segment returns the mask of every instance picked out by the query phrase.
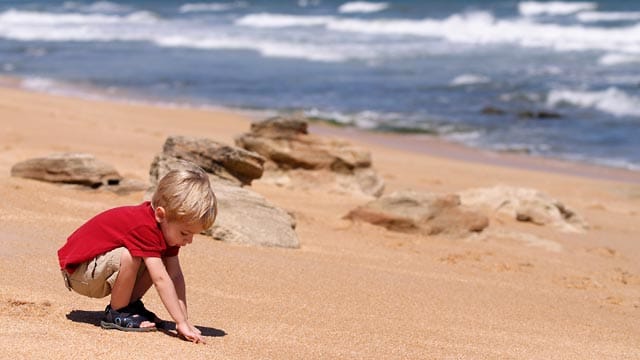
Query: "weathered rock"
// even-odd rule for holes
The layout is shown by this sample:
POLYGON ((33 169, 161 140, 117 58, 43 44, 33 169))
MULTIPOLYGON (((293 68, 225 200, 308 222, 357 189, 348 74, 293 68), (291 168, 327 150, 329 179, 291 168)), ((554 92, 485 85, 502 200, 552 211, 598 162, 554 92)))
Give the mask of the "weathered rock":
POLYGON ((248 189, 235 186, 222 182, 214 182, 212 185, 217 196, 219 213, 216 223, 211 230, 211 236, 215 239, 228 242, 253 245, 283 247, 288 248, 299 248, 299 241, 295 229, 295 220, 291 215, 283 210, 272 205, 262 196, 248 189))
MULTIPOLYGON (((537 119, 541 120, 556 119, 560 118, 563 116, 559 113, 547 110, 523 110, 515 113, 519 118, 526 119, 537 119)), ((482 114, 487 115, 492 115, 497 116, 506 115, 507 111, 497 107, 493 106, 485 106, 481 111, 482 114)))
POLYGON ((123 178, 117 185, 109 185, 100 188, 105 190, 110 191, 119 195, 126 195, 131 193, 136 192, 146 191, 148 188, 148 184, 140 180, 127 178, 123 178))
POLYGON ((532 110, 526 110, 518 113, 519 118, 534 119, 539 119, 543 120, 548 119, 557 119, 562 117, 562 115, 558 113, 550 111, 542 110, 538 111, 532 110))
POLYGON ((456 194, 442 195, 412 191, 399 191, 381 197, 353 210, 347 214, 345 218, 355 220, 359 220, 382 226, 394 231, 422 233, 428 235, 444 234, 457 235, 463 235, 472 232, 479 232, 488 226, 488 220, 486 216, 462 209, 460 205, 460 199, 456 194))
POLYGON ((163 149, 163 154, 175 158, 189 161, 199 166, 207 172, 232 181, 238 181, 244 185, 248 185, 253 180, 261 177, 263 172, 263 166, 265 159, 255 153, 236 147, 229 146, 206 138, 193 138, 181 136, 172 136, 166 139, 163 149))
POLYGON ((503 214, 519 221, 525 221, 540 225, 552 225, 566 232, 580 232, 588 229, 588 224, 577 214, 559 201, 535 189, 503 186, 497 186, 489 188, 470 189, 459 193, 463 205, 479 209, 483 209, 491 213, 503 214))
POLYGON ((276 117, 252 124, 251 131, 236 138, 236 145, 259 154, 266 158, 273 166, 266 166, 266 172, 271 172, 262 179, 266 181, 279 184, 287 183, 291 187, 307 186, 324 187, 339 189, 345 192, 354 192, 369 196, 379 196, 384 188, 384 184, 371 167, 371 156, 369 152, 342 140, 324 138, 308 134, 307 123, 306 119, 294 117, 290 118, 276 117), (305 176, 304 172, 290 170, 322 171, 326 173, 315 176, 305 176), (308 179, 313 177, 318 178, 314 184, 309 184, 308 179))
MULTIPOLYGON (((159 180, 171 170, 181 168, 188 168, 198 164, 162 153, 158 153, 154 158, 151 163, 149 175, 151 184, 155 185, 159 180)), ((241 181, 227 172, 224 168, 218 168, 215 173, 209 172, 210 176, 214 176, 229 183, 237 186, 241 186, 243 185, 241 181)))
MULTIPOLYGON (((208 174, 218 201, 218 216, 214 225, 207 233, 217 240, 251 245, 272 246, 291 248, 299 248, 299 240, 294 230, 296 224, 292 216, 283 210, 272 205, 262 196, 250 190, 240 187, 239 180, 221 177, 219 172, 215 174, 208 174)), ((149 200, 159 179, 172 169, 189 168, 194 167, 193 163, 160 153, 153 161, 150 171, 150 179, 152 186, 145 197, 149 200)))
POLYGON ((372 164, 369 152, 350 145, 348 142, 332 139, 327 139, 307 134, 307 122, 302 119, 278 117, 252 124, 250 133, 244 134, 236 139, 236 144, 248 150, 256 152, 275 163, 279 168, 288 169, 295 169, 299 168, 311 170, 329 169, 338 172, 347 172, 356 168, 368 167, 372 164))
POLYGON ((507 112, 502 109, 492 106, 486 106, 481 110, 482 114, 489 115, 502 115, 507 114, 505 113, 507 112))
POLYGON ((12 167, 11 172, 12 176, 34 179, 43 181, 83 185, 95 188, 104 185, 116 185, 123 179, 114 167, 106 163, 96 159, 93 155, 84 153, 56 153, 46 157, 30 159, 16 164, 12 167))
POLYGON ((258 136, 275 138, 280 137, 288 138, 292 136, 308 134, 308 122, 303 117, 297 116, 287 118, 279 117, 271 118, 264 121, 251 123, 251 133, 258 136))

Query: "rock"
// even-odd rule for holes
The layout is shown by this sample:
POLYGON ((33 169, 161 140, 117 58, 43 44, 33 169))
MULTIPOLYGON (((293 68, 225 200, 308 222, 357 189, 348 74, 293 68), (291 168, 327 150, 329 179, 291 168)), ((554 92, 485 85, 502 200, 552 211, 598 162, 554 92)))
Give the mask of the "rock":
POLYGON ((134 179, 127 178, 123 178, 117 185, 110 185, 100 188, 105 190, 110 191, 119 195, 126 195, 135 192, 146 191, 148 188, 148 184, 142 181, 134 179))
MULTIPOLYGON (((158 181, 172 169, 192 167, 195 163, 168 155, 164 153, 159 153, 154 158, 151 163, 149 175, 151 184, 157 184, 158 181)), ((240 180, 233 176, 223 168, 217 168, 215 173, 208 172, 209 174, 229 183, 238 186, 242 186, 243 184, 240 180)))
POLYGON ((84 153, 56 153, 46 157, 30 159, 16 164, 11 168, 11 176, 27 178, 51 182, 83 185, 95 188, 105 185, 117 185, 123 179, 114 167, 104 162, 97 160, 93 155, 84 153))
POLYGON ((255 153, 243 149, 222 144, 206 138, 193 138, 181 136, 172 136, 166 139, 163 149, 163 154, 175 158, 189 161, 199 166, 207 172, 231 181, 237 181, 244 185, 249 185, 252 180, 260 178, 263 172, 263 166, 265 159, 255 153))
POLYGON ((490 188, 483 188, 467 190, 459 193, 463 205, 479 209, 483 209, 493 213, 503 214, 519 221, 531 222, 538 225, 552 225, 563 231, 572 232, 581 232, 588 229, 588 224, 577 214, 559 201, 535 189, 503 186, 498 186, 490 188))
POLYGON ((299 248, 299 241, 295 229, 296 224, 294 218, 287 212, 268 203, 266 199, 253 191, 223 182, 214 182, 212 185, 218 201, 219 214, 215 224, 210 231, 213 238, 222 241, 241 244, 290 248, 299 248))
POLYGON ((371 167, 371 156, 369 152, 342 140, 330 139, 308 134, 307 119, 296 117, 276 117, 252 124, 251 131, 236 138, 236 145, 261 155, 272 165, 265 164, 267 174, 263 177, 264 181, 279 184, 285 183, 293 187, 303 187, 312 186, 316 188, 320 187, 367 196, 379 196, 384 188, 384 184, 371 167), (307 176, 310 171, 323 172, 313 175, 307 176), (314 177, 317 181, 313 184, 308 181, 314 177))
POLYGON ((463 235, 473 232, 479 232, 488 226, 488 220, 486 216, 465 210, 460 207, 460 198, 455 194, 443 195, 411 191, 399 191, 381 197, 355 209, 348 213, 344 218, 363 221, 382 226, 390 230, 403 232, 420 233, 427 235, 445 234, 454 235, 463 235))
POLYGON ((279 137, 288 138, 298 135, 308 135, 308 123, 304 117, 296 116, 288 118, 280 117, 276 117, 265 120, 266 121, 255 122, 251 124, 251 133, 257 136, 275 138, 279 137))
POLYGON ((481 112, 486 115, 503 115, 507 113, 503 110, 499 108, 492 106, 487 106, 483 108, 481 112))
POLYGON ((378 198, 383 193, 385 185, 384 182, 374 169, 368 167, 366 168, 358 168, 353 171, 353 176, 336 174, 336 181, 341 189, 348 189, 352 186, 350 193, 362 193, 366 195, 370 195, 378 198))
MULTIPOLYGON (((540 120, 561 118, 563 116, 559 113, 546 110, 523 110, 516 113, 519 118, 532 119, 540 119, 540 120)), ((507 111, 497 107, 491 106, 485 106, 481 111, 482 114, 495 116, 499 116, 507 114, 507 111)))
MULTIPOLYGON (((300 243, 294 230, 296 224, 294 218, 285 211, 272 205, 262 196, 252 191, 242 187, 238 179, 234 178, 221 177, 219 170, 217 174, 210 173, 209 177, 218 202, 218 216, 213 227, 206 232, 215 239, 223 241, 250 245, 273 246, 291 248, 298 248, 300 243)), ((183 168, 190 168, 195 165, 190 162, 163 154, 158 154, 151 165, 150 176, 151 187, 144 198, 150 199, 157 183, 169 170, 183 168)))
POLYGON ((370 153, 353 146, 343 140, 327 139, 307 134, 307 123, 305 119, 276 117, 257 123, 252 124, 250 133, 244 134, 236 139, 236 145, 259 154, 276 164, 279 169, 295 169, 300 168, 310 170, 332 170, 338 172, 348 172, 359 167, 367 167, 371 165, 370 153))
POLYGON ((561 118, 561 115, 559 113, 548 111, 543 110, 539 111, 532 111, 526 110, 528 111, 522 111, 518 113, 519 118, 538 119, 542 119, 540 120, 549 119, 554 119, 561 118))

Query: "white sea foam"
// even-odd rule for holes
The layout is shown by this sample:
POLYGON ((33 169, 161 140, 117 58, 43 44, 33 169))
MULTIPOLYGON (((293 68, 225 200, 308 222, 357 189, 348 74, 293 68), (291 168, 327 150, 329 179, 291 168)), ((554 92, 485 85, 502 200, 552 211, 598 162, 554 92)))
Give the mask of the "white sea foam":
POLYGON ((38 91, 50 91, 58 86, 54 80, 48 78, 38 77, 26 77, 21 82, 21 86, 27 89, 38 91))
POLYGON ((406 35, 439 38, 458 43, 479 44, 514 44, 526 47, 546 47, 561 51, 574 51, 597 50, 616 51, 634 53, 640 53, 640 24, 635 26, 616 28, 599 28, 537 23, 526 19, 508 20, 496 20, 489 12, 478 12, 467 14, 456 14, 442 20, 429 19, 419 20, 388 20, 338 19, 330 21, 326 25, 329 29, 337 31, 386 35, 406 35))
POLYGON ((610 167, 625 169, 635 171, 640 171, 640 164, 632 162, 628 160, 617 158, 610 158, 596 157, 587 155, 579 154, 557 154, 562 158, 570 161, 579 162, 598 164, 610 167))
MULTIPOLYGON (((70 83, 49 78, 33 76, 20 79, 20 87, 33 91, 51 94, 76 97, 86 99, 98 100, 113 99, 118 99, 117 90, 116 88, 111 87, 104 89, 99 88, 86 84, 70 83)), ((134 103, 129 96, 121 98, 128 103, 134 103)))
POLYGON ((338 53, 324 51, 313 45, 285 43, 272 41, 258 41, 248 38, 239 38, 219 36, 210 36, 206 38, 197 38, 176 35, 172 36, 160 37, 151 40, 157 45, 165 47, 181 47, 203 49, 225 49, 252 50, 257 52, 266 57, 299 58, 313 61, 328 62, 339 62, 345 60, 344 56, 338 53))
POLYGON ((580 11, 595 10, 597 7, 597 3, 593 2, 570 2, 554 1, 548 2, 526 1, 518 3, 518 8, 521 15, 526 16, 551 15, 568 15, 580 12, 580 11))
POLYGON ((156 23, 156 19, 153 14, 145 11, 135 12, 125 16, 97 14, 58 14, 9 10, 0 14, 0 37, 23 41, 128 41, 145 40, 148 35, 142 30, 156 23))
POLYGON ((601 57, 598 61, 599 64, 607 66, 613 66, 622 64, 635 63, 640 63, 640 55, 625 54, 615 53, 610 53, 601 57))
POLYGON ((575 15, 577 19, 582 22, 599 22, 622 21, 635 21, 640 20, 640 12, 597 12, 589 11, 587 12, 581 12, 575 15))
POLYGON ((384 124, 393 124, 400 129, 404 125, 408 127, 416 128, 416 122, 405 118, 408 116, 397 113, 370 111, 370 110, 351 113, 348 113, 336 111, 324 111, 316 108, 312 108, 304 112, 307 117, 317 118, 332 121, 340 124, 354 126, 364 129, 374 129, 384 124), (400 121, 397 119, 404 119, 404 121, 400 121))
POLYGON ((463 74, 454 78, 449 84, 452 86, 462 86, 467 85, 482 84, 490 82, 490 78, 482 75, 470 74, 463 74))
POLYGON ((230 10, 238 8, 242 8, 248 6, 247 2, 241 1, 235 1, 237 2, 225 3, 190 3, 184 4, 179 7, 179 13, 205 12, 221 12, 230 10))
POLYGON ((383 11, 389 7, 389 4, 385 2, 374 2, 356 1, 354 2, 348 2, 341 5, 337 10, 341 13, 371 13, 383 11))
POLYGON ((552 90, 547 97, 547 105, 553 107, 563 104, 569 104, 580 107, 587 108, 593 108, 618 116, 640 116, 640 98, 629 95, 623 91, 615 87, 611 87, 602 91, 583 91, 561 90, 552 90))
MULTIPOLYGON (((126 15, 69 13, 65 14, 27 11, 9 10, 0 13, 0 37, 23 41, 146 41, 169 47, 167 39, 180 38, 180 46, 200 49, 213 48, 232 48, 253 49, 266 56, 284 56, 319 61, 342 61, 357 59, 369 61, 397 57, 407 57, 428 53, 433 48, 423 45, 421 38, 443 40, 449 43, 460 43, 473 45, 504 44, 526 47, 544 47, 562 51, 604 51, 619 54, 640 55, 640 24, 626 27, 604 28, 536 23, 529 19, 513 19, 497 20, 488 12, 456 14, 444 19, 401 20, 397 19, 362 19, 331 16, 307 16, 261 13, 248 15, 237 19, 233 31, 217 31, 227 25, 189 26, 188 22, 160 18, 150 12, 138 11, 126 15), (315 28, 296 32, 265 33, 250 28, 283 28, 287 27, 315 28), (395 41, 401 36, 404 41, 395 41)), ((603 59, 610 64, 612 59, 603 59)))
POLYGON ((307 16, 285 15, 277 14, 261 13, 259 14, 250 14, 236 20, 235 25, 263 28, 299 27, 310 26, 326 25, 335 19, 330 16, 307 16))
POLYGON ((478 145, 480 141, 485 135, 484 131, 478 130, 473 131, 457 132, 449 133, 442 137, 450 140, 470 145, 478 145))

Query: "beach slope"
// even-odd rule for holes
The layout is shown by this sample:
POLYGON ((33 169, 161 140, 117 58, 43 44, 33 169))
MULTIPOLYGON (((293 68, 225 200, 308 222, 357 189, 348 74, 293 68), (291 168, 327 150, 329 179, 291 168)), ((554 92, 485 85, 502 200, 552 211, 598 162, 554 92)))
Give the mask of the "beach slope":
MULTIPOLYGON (((582 233, 571 233, 503 217, 492 218, 489 228, 482 234, 461 238, 396 233, 372 225, 344 220, 343 216, 364 202, 360 197, 309 190, 289 189, 255 181, 252 188, 296 216, 300 250, 229 245, 201 235, 180 253, 185 274, 191 320, 200 327, 208 343, 196 346, 161 332, 138 334, 102 330, 98 324, 108 299, 88 299, 65 290, 55 253, 72 231, 96 213, 115 206, 140 203, 143 192, 120 195, 101 190, 86 190, 12 177, 9 170, 16 162, 57 152, 87 152, 115 166, 124 177, 147 182, 150 163, 168 135, 203 136, 232 145, 234 137, 249 130, 249 118, 227 111, 185 109, 65 98, 2 87, 0 91, 0 243, 0 350, 6 358, 95 358, 133 358, 288 359, 292 358, 415 359, 435 358, 640 359, 640 185, 466 161, 367 142, 363 137, 350 140, 372 151, 373 165, 387 183, 387 192, 403 189, 448 193, 499 185, 538 189, 569 206, 587 221, 590 229, 582 233)), ((168 318, 154 289, 145 298, 146 305, 164 318, 168 318)))

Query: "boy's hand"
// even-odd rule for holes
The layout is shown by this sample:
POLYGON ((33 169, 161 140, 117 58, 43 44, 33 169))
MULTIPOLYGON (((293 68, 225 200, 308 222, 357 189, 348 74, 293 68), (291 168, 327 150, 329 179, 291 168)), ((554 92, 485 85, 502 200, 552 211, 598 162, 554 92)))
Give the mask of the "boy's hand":
POLYGON ((185 339, 192 342, 206 344, 199 330, 197 329, 187 322, 179 324, 175 325, 179 336, 181 336, 185 339))
POLYGON ((196 327, 195 326, 191 326, 192 331, 193 331, 199 335, 201 335, 201 331, 196 327))

